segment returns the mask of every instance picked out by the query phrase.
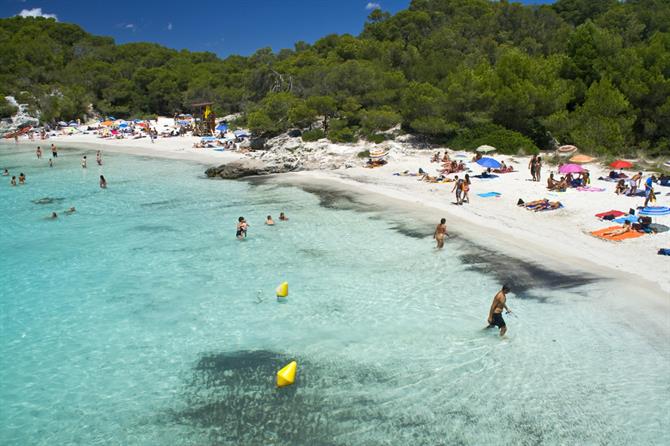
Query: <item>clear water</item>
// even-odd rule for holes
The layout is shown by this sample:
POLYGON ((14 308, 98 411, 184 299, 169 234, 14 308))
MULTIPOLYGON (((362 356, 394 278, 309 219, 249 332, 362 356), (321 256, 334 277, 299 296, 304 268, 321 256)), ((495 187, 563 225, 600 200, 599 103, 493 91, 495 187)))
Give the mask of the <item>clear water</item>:
POLYGON ((606 302, 607 284, 597 283, 552 292, 538 287, 508 300, 518 317, 508 317, 509 334, 505 340, 482 328, 498 279, 466 261, 473 254, 466 243, 452 245, 436 254, 431 238, 419 236, 433 229, 397 213, 367 212, 290 187, 202 179, 202 165, 106 154, 104 167, 79 168, 80 151, 62 151, 54 169, 34 159, 32 151, 0 146, 0 167, 27 173, 27 185, 11 189, 8 177, 0 178, 0 445, 117 445, 298 444, 472 444, 505 445, 564 444, 670 444, 670 365, 666 333, 644 332, 626 311, 611 311, 606 302), (279 391, 273 387, 274 373, 292 358, 299 362, 297 385, 279 391), (250 221, 249 239, 239 242, 234 236, 236 218, 242 214, 250 221), (273 289, 284 279, 291 283, 288 303, 276 303, 273 289), (286 211, 291 221, 266 228, 262 223, 265 215, 286 211), (99 170, 110 181, 107 191, 98 188, 99 170), (49 204, 32 203, 44 196, 59 199, 49 204), (68 217, 60 213, 71 205, 79 211, 68 217), (53 210, 61 214, 56 222, 44 218, 53 210))

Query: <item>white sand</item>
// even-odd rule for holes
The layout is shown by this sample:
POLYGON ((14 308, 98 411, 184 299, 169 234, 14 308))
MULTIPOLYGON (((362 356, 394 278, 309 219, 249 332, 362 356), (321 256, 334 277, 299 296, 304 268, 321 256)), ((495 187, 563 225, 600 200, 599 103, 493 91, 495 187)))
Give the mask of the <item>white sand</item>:
MULTIPOLYGON (((670 232, 617 242, 601 240, 590 235, 590 231, 616 225, 596 218, 594 214, 615 209, 625 212, 643 204, 644 198, 614 195, 614 184, 596 180, 600 176, 606 176, 607 170, 596 164, 585 165, 591 171, 592 186, 606 188, 605 192, 580 192, 572 188, 564 193, 551 193, 546 190, 546 179, 552 167, 544 166, 542 182, 531 182, 527 168, 528 158, 503 156, 496 158, 514 166, 517 172, 505 174, 491 180, 472 179, 469 204, 458 206, 452 204, 454 197, 451 191, 453 184, 430 184, 418 181, 416 177, 399 177, 392 174, 406 170, 416 172, 420 166, 433 175, 439 165, 429 163, 430 153, 426 151, 419 154, 394 156, 387 166, 375 169, 355 168, 330 171, 314 171, 283 175, 284 180, 294 182, 307 181, 348 188, 357 192, 378 194, 417 205, 447 219, 447 226, 477 243, 522 259, 541 263, 548 267, 570 269, 626 281, 643 286, 667 301, 670 291, 670 257, 656 255, 659 248, 670 248, 670 232), (561 201, 565 208, 556 211, 536 213, 516 206, 518 198, 528 201, 544 198, 561 201), (480 198, 476 193, 501 192, 501 198, 480 198)), ((153 143, 147 138, 136 140, 99 139, 94 134, 53 137, 44 141, 20 140, 21 144, 41 145, 47 154, 51 143, 68 147, 195 161, 208 165, 216 165, 243 158, 241 154, 233 152, 217 152, 212 149, 196 149, 191 146, 200 138, 188 137, 160 138, 153 143)), ((670 188, 660 186, 655 189, 662 194, 655 205, 670 205, 670 188)), ((465 165, 473 169, 472 174, 482 173, 482 168, 468 161, 465 165)), ((670 216, 656 218, 655 222, 670 225, 670 216)), ((351 149, 358 152, 360 146, 351 149)))

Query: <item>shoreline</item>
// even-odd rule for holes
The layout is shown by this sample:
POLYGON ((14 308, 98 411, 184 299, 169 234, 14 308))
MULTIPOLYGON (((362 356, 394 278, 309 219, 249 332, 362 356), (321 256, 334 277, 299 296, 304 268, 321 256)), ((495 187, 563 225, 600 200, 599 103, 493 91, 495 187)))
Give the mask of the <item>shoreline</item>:
MULTIPOLYGON (((582 193, 571 191, 559 195, 546 192, 544 181, 535 183, 526 180, 527 173, 522 170, 527 158, 500 156, 515 165, 516 172, 497 180, 473 182, 470 205, 452 206, 450 192, 453 184, 432 184, 416 181, 415 177, 392 176, 393 172, 408 170, 415 171, 420 167, 434 167, 427 161, 433 151, 424 150, 392 157, 388 165, 377 169, 354 168, 331 170, 312 170, 255 177, 259 181, 269 181, 307 188, 333 189, 355 194, 371 204, 383 197, 396 208, 414 209, 413 218, 439 221, 439 217, 446 217, 448 229, 485 248, 525 262, 572 275, 593 273, 598 277, 644 288, 666 303, 670 303, 670 265, 664 257, 656 255, 654 248, 670 245, 670 232, 646 236, 621 243, 603 241, 589 235, 588 231, 613 225, 593 217, 596 212, 610 210, 609 203, 622 198, 608 191, 599 193, 582 193), (566 209, 547 213, 532 213, 515 205, 517 197, 526 201, 544 196, 570 203, 566 209), (504 194, 502 198, 484 199, 477 197, 476 193, 495 188, 504 194), (593 194, 601 201, 602 208, 591 209, 593 194)), ((147 138, 136 140, 103 140, 88 134, 30 141, 20 140, 18 147, 41 145, 46 151, 51 143, 68 148, 87 150, 102 150, 108 152, 194 162, 208 167, 247 158, 243 154, 191 148, 197 137, 179 137, 158 139, 153 143, 147 138)), ((659 188, 663 194, 657 205, 667 205, 669 188, 659 188)), ((596 165, 588 165, 594 179, 605 170, 596 165)), ((593 181, 592 185, 614 188, 612 184, 593 181)), ((639 199, 627 199, 632 208, 639 203, 639 199)))

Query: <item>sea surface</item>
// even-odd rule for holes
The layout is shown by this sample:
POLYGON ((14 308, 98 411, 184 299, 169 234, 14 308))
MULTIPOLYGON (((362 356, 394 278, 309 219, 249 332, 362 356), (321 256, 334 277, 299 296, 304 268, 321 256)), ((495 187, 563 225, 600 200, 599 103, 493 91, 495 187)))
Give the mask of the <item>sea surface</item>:
POLYGON ((53 169, 26 147, 0 146, 0 168, 27 175, 26 186, 9 187, 9 178, 0 176, 0 445, 550 445, 670 445, 670 369, 668 331, 648 331, 636 315, 609 303, 613 284, 591 278, 564 276, 505 258, 462 239, 450 241, 442 252, 435 251, 431 225, 399 212, 363 206, 346 196, 263 183, 206 180, 200 164, 105 153, 103 167, 95 166, 95 151, 61 150, 53 169), (491 300, 505 278, 527 277, 509 298, 508 335, 502 340, 494 330, 483 330, 491 300), (293 387, 275 389, 275 372, 295 358, 299 375, 293 387), (235 239, 235 223, 240 215, 251 223, 246 241, 235 239), (273 291, 281 281, 290 282, 288 302, 278 304, 273 291), (277 218, 281 210, 291 218, 272 227, 263 225, 266 214, 277 218), (108 179, 108 190, 97 186, 100 173, 108 179), (82 170, 79 159, 87 152, 90 166, 82 170), (73 205, 78 210, 70 216, 62 212, 73 205), (53 210, 60 215, 55 221, 46 218, 53 210))

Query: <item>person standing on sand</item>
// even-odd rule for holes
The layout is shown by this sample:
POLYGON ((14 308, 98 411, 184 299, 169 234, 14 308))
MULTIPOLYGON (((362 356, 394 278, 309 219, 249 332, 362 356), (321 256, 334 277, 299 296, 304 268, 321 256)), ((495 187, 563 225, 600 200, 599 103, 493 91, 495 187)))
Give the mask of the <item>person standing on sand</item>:
POLYGON ((511 311, 506 305, 506 295, 510 290, 510 288, 506 283, 499 292, 495 296, 491 305, 488 317, 488 324, 487 329, 496 326, 500 329, 500 336, 504 336, 507 329, 506 324, 502 316, 503 309, 507 311, 507 313, 511 313, 511 311))
POLYGON ((530 171, 532 177, 532 181, 536 181, 536 171, 535 173, 537 159, 537 155, 533 155, 529 163, 528 167, 530 171))
POLYGON ((657 182, 657 178, 653 175, 646 179, 645 184, 645 196, 644 207, 648 207, 647 206, 650 201, 655 202, 656 200, 654 191, 653 187, 653 183, 657 182))
POLYGON ((461 204, 466 201, 469 205, 469 192, 471 183, 470 179, 469 174, 465 174, 465 179, 463 180, 462 187, 462 193, 461 204))
POLYGON ((463 180, 459 179, 458 175, 454 176, 455 182, 453 189, 452 187, 452 192, 455 192, 456 200, 456 204, 460 205, 461 203, 462 186, 463 180))
POLYGON ((447 235, 446 220, 445 218, 442 218, 439 223, 436 227, 433 238, 436 240, 437 244, 436 249, 442 249, 444 245, 444 241, 447 235))
POLYGON ((36 150, 36 153, 37 159, 41 159, 42 155, 42 151, 40 146, 38 146, 36 150))
POLYGON ((541 180, 541 176, 542 160, 540 156, 539 155, 536 159, 535 164, 535 181, 540 182, 541 180))
POLYGON ((52 143, 51 145, 52 157, 55 158, 58 156, 57 149, 57 147, 52 143))

